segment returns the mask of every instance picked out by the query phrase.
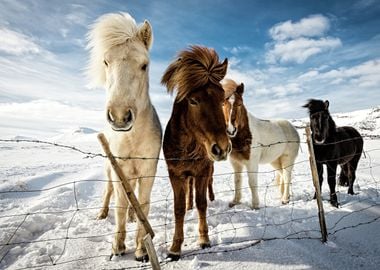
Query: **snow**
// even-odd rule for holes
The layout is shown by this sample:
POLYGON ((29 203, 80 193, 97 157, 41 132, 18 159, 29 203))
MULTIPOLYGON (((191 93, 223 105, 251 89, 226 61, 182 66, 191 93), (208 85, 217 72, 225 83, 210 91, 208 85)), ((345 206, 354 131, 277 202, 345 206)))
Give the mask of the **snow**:
MULTIPOLYGON (((274 172, 270 166, 261 166, 259 177, 260 210, 251 210, 249 206, 250 193, 245 176, 243 183, 243 204, 229 209, 228 204, 232 198, 234 186, 231 165, 227 162, 215 163, 214 187, 216 200, 208 205, 208 220, 211 248, 202 250, 197 244, 198 227, 196 209, 187 212, 184 230, 185 236, 182 259, 177 262, 167 262, 166 257, 173 235, 173 197, 164 159, 159 160, 157 175, 152 193, 149 219, 156 235, 153 240, 163 269, 377 269, 380 264, 380 206, 379 186, 380 164, 380 107, 370 109, 333 115, 338 125, 353 125, 365 136, 366 157, 360 160, 354 191, 358 193, 353 196, 347 195, 347 188, 338 186, 338 198, 341 204, 339 209, 331 207, 328 201, 329 193, 326 179, 323 186, 323 201, 329 235, 327 243, 322 243, 319 229, 317 203, 312 197, 314 193, 308 164, 307 146, 303 142, 295 167, 291 190, 291 202, 287 205, 281 205, 278 188, 273 184, 274 172)), ((82 153, 76 150, 98 154, 102 151, 96 136, 105 123, 103 111, 47 100, 35 100, 22 103, 0 103, 0 147, 1 151, 0 170, 0 269, 92 269, 149 268, 151 264, 135 262, 133 257, 135 223, 127 225, 127 255, 109 259, 115 224, 113 210, 105 220, 95 220, 97 213, 101 206, 103 187, 106 181, 103 170, 104 158, 82 153), (48 145, 41 140, 53 143, 48 145)), ((307 119, 293 120, 296 126, 305 126, 307 119)), ((304 130, 300 128, 301 141, 305 142, 304 130)), ((168 115, 160 115, 161 119, 167 119, 168 115)))

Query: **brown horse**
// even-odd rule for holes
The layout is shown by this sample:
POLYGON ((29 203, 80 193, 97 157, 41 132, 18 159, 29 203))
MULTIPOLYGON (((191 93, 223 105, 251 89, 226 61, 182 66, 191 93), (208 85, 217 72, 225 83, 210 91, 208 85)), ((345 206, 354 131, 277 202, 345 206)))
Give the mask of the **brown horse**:
POLYGON ((192 181, 194 186, 199 219, 199 243, 202 248, 210 247, 210 243, 206 218, 207 204, 206 192, 213 175, 213 162, 227 159, 228 154, 231 150, 231 144, 226 132, 226 127, 222 107, 224 99, 224 91, 220 83, 226 73, 228 63, 226 58, 221 64, 217 54, 213 49, 197 46, 192 47, 179 53, 178 58, 170 64, 163 76, 161 81, 167 88, 169 93, 173 93, 176 88, 177 94, 173 107, 172 115, 166 127, 163 144, 163 150, 168 168, 171 183, 174 195, 175 232, 168 257, 173 260, 179 260, 181 252, 181 246, 184 240, 183 226, 186 209, 186 199, 192 191, 189 187, 192 181))

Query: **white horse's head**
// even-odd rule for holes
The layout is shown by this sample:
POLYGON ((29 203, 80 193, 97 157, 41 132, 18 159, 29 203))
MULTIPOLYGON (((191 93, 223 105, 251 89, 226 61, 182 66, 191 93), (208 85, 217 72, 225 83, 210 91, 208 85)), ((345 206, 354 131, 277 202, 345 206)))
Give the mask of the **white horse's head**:
POLYGON ((88 74, 92 82, 92 86, 104 86, 107 91, 106 113, 108 121, 113 130, 118 131, 127 131, 131 130, 135 121, 139 114, 150 105, 150 101, 148 93, 149 83, 148 71, 149 69, 149 50, 153 41, 152 28, 148 21, 138 26, 133 18, 127 13, 119 14, 108 14, 101 17, 95 22, 88 35, 88 48, 91 54, 88 69, 88 74))

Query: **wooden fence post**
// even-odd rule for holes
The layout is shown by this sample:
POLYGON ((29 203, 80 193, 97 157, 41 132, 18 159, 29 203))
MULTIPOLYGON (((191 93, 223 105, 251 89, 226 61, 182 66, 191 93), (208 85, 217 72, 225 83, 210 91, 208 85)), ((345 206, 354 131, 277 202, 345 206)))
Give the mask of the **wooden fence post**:
POLYGON ((145 247, 146 247, 153 270, 161 270, 160 265, 157 258, 156 252, 153 245, 152 239, 155 235, 151 226, 149 222, 142 211, 139 203, 135 195, 133 190, 123 172, 119 166, 115 158, 112 154, 110 150, 108 142, 103 133, 99 133, 98 138, 106 155, 110 161, 111 164, 115 172, 118 176, 121 182, 127 198, 129 202, 132 206, 135 212, 137 217, 147 233, 147 234, 144 238, 145 247))
POLYGON ((327 229, 326 225, 324 212, 322 200, 318 174, 316 164, 313 145, 311 136, 311 132, 310 127, 306 127, 306 133, 307 141, 309 152, 309 159, 312 176, 313 181, 315 189, 316 198, 318 207, 318 213, 320 226, 322 237, 322 242, 326 242, 327 240, 327 229))

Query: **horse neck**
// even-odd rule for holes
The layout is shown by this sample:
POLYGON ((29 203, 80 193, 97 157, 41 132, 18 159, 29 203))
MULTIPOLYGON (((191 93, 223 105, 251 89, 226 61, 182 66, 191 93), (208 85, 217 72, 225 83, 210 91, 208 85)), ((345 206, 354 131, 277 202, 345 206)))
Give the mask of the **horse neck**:
POLYGON ((250 155, 250 149, 252 142, 252 135, 249 124, 249 119, 248 112, 244 105, 241 106, 242 111, 240 120, 238 124, 238 131, 235 137, 231 138, 232 145, 233 149, 233 154, 235 154, 236 158, 240 159, 244 159, 248 160, 250 155))
POLYGON ((173 146, 180 147, 182 148, 180 149, 181 155, 186 155, 186 159, 187 157, 194 158, 205 157, 207 154, 205 149, 202 143, 196 141, 196 137, 193 133, 189 127, 190 123, 186 117, 187 106, 187 100, 182 101, 177 103, 174 103, 173 110, 171 117, 171 133, 173 144, 173 146))
POLYGON ((335 122, 332 118, 330 114, 329 113, 328 128, 328 137, 330 137, 335 136, 336 130, 336 126, 335 122))

